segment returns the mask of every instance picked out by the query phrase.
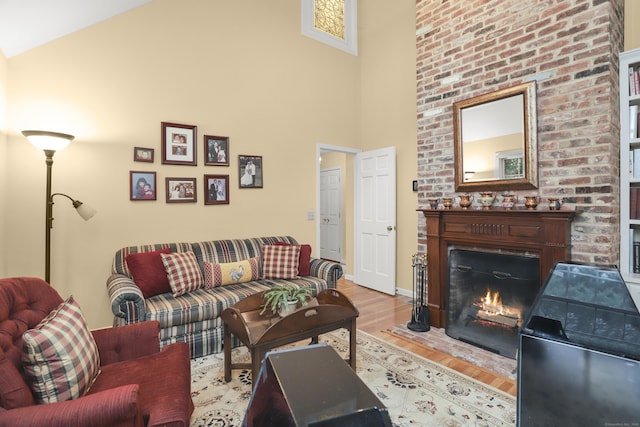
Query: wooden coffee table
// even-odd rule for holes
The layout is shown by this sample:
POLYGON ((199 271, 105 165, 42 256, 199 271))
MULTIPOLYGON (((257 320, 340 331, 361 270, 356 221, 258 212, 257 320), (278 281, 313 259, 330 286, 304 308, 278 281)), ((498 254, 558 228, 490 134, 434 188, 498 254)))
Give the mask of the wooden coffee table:
POLYGON ((334 289, 328 289, 322 291, 305 306, 285 317, 281 318, 267 310, 264 314, 260 315, 264 292, 247 297, 231 307, 224 310, 222 314, 224 325, 224 359, 225 381, 230 382, 232 369, 251 369, 254 386, 263 359, 268 350, 310 338, 314 344, 318 343, 318 335, 342 328, 346 329, 350 332, 349 355, 347 361, 354 371, 356 367, 356 319, 360 313, 347 296, 334 289), (251 363, 233 363, 231 359, 232 341, 232 333, 248 348, 251 356, 251 363))

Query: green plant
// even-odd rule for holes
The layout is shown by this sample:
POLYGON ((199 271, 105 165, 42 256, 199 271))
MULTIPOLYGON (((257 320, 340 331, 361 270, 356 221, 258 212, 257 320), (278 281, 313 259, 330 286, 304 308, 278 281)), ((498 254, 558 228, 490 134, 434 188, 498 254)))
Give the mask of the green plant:
POLYGON ((300 302, 302 306, 306 306, 308 302, 306 301, 312 297, 312 293, 310 288, 305 286, 297 287, 289 285, 278 285, 265 292, 262 309, 260 313, 262 315, 267 309, 271 309, 272 313, 277 313, 281 305, 291 301, 300 302))

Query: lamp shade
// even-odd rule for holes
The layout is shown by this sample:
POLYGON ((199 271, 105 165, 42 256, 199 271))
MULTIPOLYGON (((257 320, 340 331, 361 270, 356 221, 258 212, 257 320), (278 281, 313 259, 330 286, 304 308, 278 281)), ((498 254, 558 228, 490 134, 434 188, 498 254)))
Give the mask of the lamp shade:
POLYGON ((73 205, 79 215, 86 221, 87 221, 93 217, 97 212, 94 208, 90 206, 79 201, 75 200, 73 203, 73 205))
POLYGON ((68 146, 70 142, 74 139, 73 135, 55 132, 34 130, 26 130, 21 132, 33 145, 42 150, 60 151, 68 146))

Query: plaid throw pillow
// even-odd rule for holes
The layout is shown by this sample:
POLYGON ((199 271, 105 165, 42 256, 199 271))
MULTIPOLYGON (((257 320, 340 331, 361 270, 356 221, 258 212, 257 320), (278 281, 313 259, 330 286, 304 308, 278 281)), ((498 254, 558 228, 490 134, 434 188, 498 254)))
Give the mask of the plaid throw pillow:
POLYGON ((100 363, 98 349, 91 333, 87 327, 85 320, 79 307, 71 296, 38 324, 34 329, 28 330, 23 334, 23 345, 22 360, 26 377, 36 399, 40 403, 51 403, 75 399, 84 395, 95 380, 99 373, 100 363))
POLYGON ((173 297, 180 296, 198 289, 204 287, 204 282, 195 254, 191 251, 187 252, 180 252, 168 254, 161 254, 162 260, 172 292, 173 297))
POLYGON ((205 280, 205 288, 211 288, 231 284, 243 283, 259 279, 259 269, 260 257, 254 257, 249 259, 238 262, 217 264, 209 262, 204 262, 205 280))
POLYGON ((262 247, 263 269, 263 274, 265 279, 292 279, 299 278, 299 273, 298 269, 299 263, 300 249, 299 245, 284 246, 280 245, 265 245, 262 247))
MULTIPOLYGON (((301 244, 300 247, 299 270, 299 276, 310 276, 310 264, 312 248, 309 244, 301 244)), ((283 242, 276 242, 273 244, 277 245, 288 246, 292 245, 291 243, 283 242)))

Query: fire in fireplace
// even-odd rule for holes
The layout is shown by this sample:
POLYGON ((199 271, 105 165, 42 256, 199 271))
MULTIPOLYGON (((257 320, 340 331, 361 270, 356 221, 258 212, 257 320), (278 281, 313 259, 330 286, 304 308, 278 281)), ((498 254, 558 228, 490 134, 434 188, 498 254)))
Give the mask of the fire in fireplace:
POLYGON ((525 256, 458 249, 451 249, 449 255, 449 279, 447 289, 447 315, 446 334, 452 337, 511 358, 516 358, 519 331, 524 317, 534 301, 539 289, 539 259, 525 256))

